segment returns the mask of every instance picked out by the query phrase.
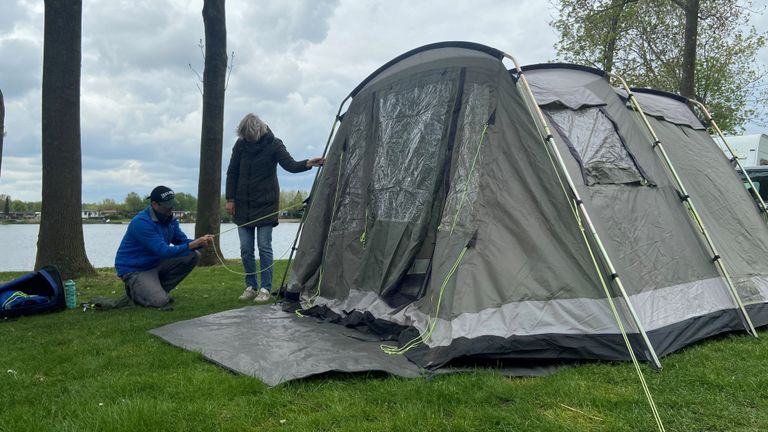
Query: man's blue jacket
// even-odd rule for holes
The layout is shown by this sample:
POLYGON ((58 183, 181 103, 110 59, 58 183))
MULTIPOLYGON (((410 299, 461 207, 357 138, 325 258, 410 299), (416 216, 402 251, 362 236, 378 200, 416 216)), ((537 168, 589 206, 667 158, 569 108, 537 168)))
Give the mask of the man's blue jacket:
POLYGON ((163 260, 187 255, 192 252, 187 245, 191 241, 180 228, 178 219, 171 217, 164 221, 160 221, 150 206, 141 212, 132 219, 117 251, 115 262, 115 267, 119 277, 131 272, 144 271, 154 268, 163 260))

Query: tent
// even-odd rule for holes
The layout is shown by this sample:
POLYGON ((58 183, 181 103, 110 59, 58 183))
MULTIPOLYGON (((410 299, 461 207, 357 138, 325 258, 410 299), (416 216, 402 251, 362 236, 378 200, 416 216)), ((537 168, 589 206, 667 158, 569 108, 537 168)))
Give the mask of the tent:
POLYGON ((385 64, 360 83, 341 104, 300 231, 285 293, 297 314, 287 314, 273 307, 249 307, 164 326, 153 333, 236 371, 257 376, 270 385, 326 371, 381 370, 406 376, 482 361, 544 365, 563 360, 646 360, 661 368, 660 357, 706 337, 729 331, 748 332, 768 323, 768 226, 723 153, 719 150, 684 99, 651 90, 616 90, 605 72, 577 65, 545 64, 507 70, 505 52, 468 42, 443 42, 414 49, 385 64))
POLYGON ((300 237, 288 291, 302 296, 305 314, 320 316, 351 326, 360 326, 400 342, 388 352, 402 354, 421 367, 437 368, 459 358, 629 359, 618 322, 622 323, 638 357, 649 361, 696 341, 725 331, 744 331, 768 323, 768 249, 768 230, 731 166, 684 101, 667 94, 636 92, 679 174, 691 188, 685 198, 638 113, 627 105, 627 92, 616 92, 603 71, 575 65, 545 64, 523 68, 525 79, 503 65, 504 54, 489 47, 465 43, 444 43, 422 47, 398 57, 369 76, 353 92, 329 150, 300 237), (685 200, 695 201, 718 249, 712 253, 685 200), (540 122, 526 95, 526 80, 547 121, 540 122), (745 226, 755 236, 743 236, 745 226))

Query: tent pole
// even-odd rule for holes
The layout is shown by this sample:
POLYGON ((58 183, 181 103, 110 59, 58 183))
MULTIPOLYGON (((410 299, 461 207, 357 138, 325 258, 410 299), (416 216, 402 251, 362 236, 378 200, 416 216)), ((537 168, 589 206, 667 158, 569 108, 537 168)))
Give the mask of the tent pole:
MULTIPOLYGON (((324 170, 324 166, 321 166, 316 173, 304 211, 292 246, 287 265, 280 284, 281 289, 283 288, 290 268, 299 237, 312 205, 313 197, 317 187, 320 175, 324 170)), ((336 131, 336 127, 340 120, 341 112, 347 101, 351 98, 351 94, 343 98, 336 115, 325 146, 322 154, 322 158, 326 157, 330 144, 336 131)))
POLYGON ((601 240, 573 181, 569 173, 544 116, 537 103, 523 72, 515 58, 507 54, 503 54, 513 62, 527 95, 540 122, 544 128, 546 135, 545 139, 547 143, 553 150, 560 169, 566 179, 571 193, 581 214, 585 221, 590 233, 598 248, 600 255, 609 271, 612 280, 618 289, 627 306, 629 312, 650 355, 650 359, 657 370, 662 370, 662 365, 632 304, 620 278, 601 240))
POLYGON ((297 249, 296 246, 303 227, 304 221, 305 221, 308 207, 305 203, 303 210, 301 219, 293 242, 292 243, 291 251, 289 256, 288 263, 284 271, 280 285, 280 291, 286 288, 285 283, 293 257, 294 253, 297 249))
POLYGON ((707 121, 714 129, 731 156, 730 161, 735 162, 739 170, 744 176, 749 185, 749 190, 758 204, 759 210, 764 221, 768 222, 766 218, 768 215, 768 209, 763 199, 760 195, 751 179, 740 161, 733 148, 727 140, 719 127, 705 106, 705 105, 698 101, 692 99, 688 99, 689 103, 699 109, 705 116, 707 121))
POLYGON ((610 72, 609 75, 620 81, 634 110, 638 113, 650 135, 653 140, 651 144, 663 162, 671 176, 676 186, 682 202, 686 206, 689 211, 689 215, 696 227, 702 234, 710 250, 712 261, 720 272, 725 280, 732 298, 741 312, 747 331, 755 337, 759 337, 741 299, 723 262, 723 258, 718 253, 713 240, 704 225, 703 221, 696 209, 692 199, 685 188, 682 182, 666 152, 663 145, 644 113, 632 91, 623 78, 610 72))

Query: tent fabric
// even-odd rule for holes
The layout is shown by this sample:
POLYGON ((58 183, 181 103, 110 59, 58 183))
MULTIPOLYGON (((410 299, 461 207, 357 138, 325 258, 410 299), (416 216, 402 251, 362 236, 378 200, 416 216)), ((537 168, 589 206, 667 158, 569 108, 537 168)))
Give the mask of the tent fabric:
POLYGON ((652 89, 631 88, 631 90, 636 98, 640 101, 643 111, 646 115, 652 116, 673 124, 681 126, 685 126, 697 130, 705 130, 706 128, 703 124, 690 109, 682 97, 652 89))
MULTIPOLYGON (((360 324, 360 316, 387 329, 382 336, 420 368, 435 370, 468 359, 527 359, 532 362, 565 359, 630 359, 616 320, 622 321, 637 357, 647 360, 653 357, 640 338, 640 325, 646 331, 652 347, 660 357, 711 335, 745 329, 740 312, 688 212, 641 119, 610 84, 604 71, 566 64, 534 65, 523 69, 525 79, 505 68, 499 51, 478 45, 445 43, 418 48, 382 66, 353 90, 316 181, 287 286, 288 294, 302 299, 306 315, 360 324), (542 124, 527 101, 526 81, 546 116, 542 124), (582 204, 595 228, 594 237, 576 205, 582 204), (628 296, 622 298, 613 279, 618 276, 628 296), (582 202, 577 203, 565 177, 569 177, 582 202), (607 294, 618 307, 618 318, 612 314, 607 294), (599 251, 601 246, 614 266, 615 274, 599 251), (547 145, 547 129, 556 147, 547 145)), ((670 141, 669 156, 680 164, 681 175, 691 180, 691 195, 701 202, 701 211, 756 322, 764 325, 768 310, 768 232, 738 178, 682 100, 640 91, 637 98, 651 98, 647 109, 665 141, 670 141)), ((314 362, 310 354, 298 361, 314 362)), ((352 349, 340 341, 339 350, 352 349)))
MULTIPOLYGON (((688 193, 692 198, 705 226, 709 232, 732 277, 745 304, 761 304, 768 301, 768 287, 764 275, 768 273, 768 228, 762 219, 757 207, 727 158, 710 136, 703 130, 654 116, 648 119, 681 178, 688 193)), ((685 104, 671 97, 635 92, 642 110, 648 114, 648 106, 656 105, 675 106, 678 111, 688 108, 685 104)), ((760 320, 756 325, 764 325, 768 323, 760 320)))
POLYGON ((543 106, 553 104, 558 104, 563 106, 572 110, 577 110, 584 107, 595 107, 605 105, 603 101, 584 87, 560 88, 554 90, 532 84, 531 88, 535 96, 538 103, 543 106))

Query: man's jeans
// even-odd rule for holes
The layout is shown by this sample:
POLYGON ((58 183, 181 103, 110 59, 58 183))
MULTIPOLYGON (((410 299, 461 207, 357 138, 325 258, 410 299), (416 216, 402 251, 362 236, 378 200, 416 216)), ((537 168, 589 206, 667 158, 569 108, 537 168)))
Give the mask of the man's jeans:
POLYGON ((273 226, 269 225, 258 227, 239 227, 238 231, 240 242, 240 247, 241 257, 245 273, 249 273, 245 277, 245 284, 257 291, 259 287, 268 291, 272 290, 272 274, 273 254, 271 242, 273 226), (260 274, 261 284, 259 284, 256 274, 256 265, 254 251, 254 244, 255 240, 258 246, 260 266, 260 274))
POLYGON ((133 302, 148 307, 162 307, 169 303, 170 299, 168 293, 173 289, 194 269, 200 258, 200 252, 194 251, 188 255, 164 260, 155 268, 145 271, 126 273, 122 278, 125 284, 126 293, 133 302))

